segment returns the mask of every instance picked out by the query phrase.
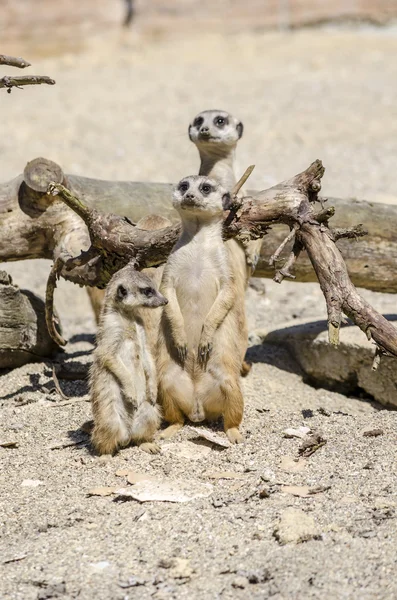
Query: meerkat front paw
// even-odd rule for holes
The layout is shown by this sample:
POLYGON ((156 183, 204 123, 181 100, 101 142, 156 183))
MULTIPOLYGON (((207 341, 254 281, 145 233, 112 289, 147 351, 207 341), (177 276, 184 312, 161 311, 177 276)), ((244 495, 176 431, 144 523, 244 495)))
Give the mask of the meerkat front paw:
POLYGON ((145 452, 149 453, 150 454, 157 454, 161 452, 161 449, 159 445, 153 442, 146 442, 139 445, 139 448, 145 452))
POLYGON ((186 343, 184 343, 179 345, 175 344, 178 360, 183 367, 185 363, 187 358, 188 352, 188 348, 186 343))
POLYGON ((237 428, 231 428, 226 431, 226 434, 229 440, 232 444, 236 444, 243 443, 244 439, 242 435, 237 428))
POLYGON ((204 342, 204 343, 200 341, 200 344, 198 350, 198 360, 201 366, 205 369, 211 353, 213 346, 214 345, 210 342, 204 342))

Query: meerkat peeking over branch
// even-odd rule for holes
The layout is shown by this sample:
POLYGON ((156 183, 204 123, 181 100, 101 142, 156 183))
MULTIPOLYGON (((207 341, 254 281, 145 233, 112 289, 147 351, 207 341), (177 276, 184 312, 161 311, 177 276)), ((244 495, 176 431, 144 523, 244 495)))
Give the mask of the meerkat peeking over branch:
POLYGON ((244 295, 239 288, 232 268, 230 255, 222 238, 223 210, 231 208, 231 196, 218 183, 206 177, 190 176, 182 180, 174 191, 173 204, 182 219, 182 233, 165 266, 161 287, 161 292, 170 300, 162 315, 157 351, 157 359, 159 390, 159 401, 163 408, 165 418, 171 426, 163 432, 162 437, 169 437, 183 425, 185 416, 194 422, 217 418, 223 415, 225 432, 232 442, 242 442, 242 437, 238 429, 243 415, 243 400, 239 378, 241 364, 247 341, 245 324, 244 295))
POLYGON ((167 304, 167 300, 154 287, 149 277, 134 270, 132 266, 128 265, 113 276, 107 287, 97 337, 97 346, 94 352, 94 358, 90 373, 90 386, 94 425, 91 442, 100 454, 112 454, 119 448, 134 442, 147 452, 157 453, 160 447, 153 443, 153 437, 160 424, 160 412, 156 404, 157 394, 157 386, 155 365, 146 340, 144 328, 138 313, 142 307, 153 309, 167 304))

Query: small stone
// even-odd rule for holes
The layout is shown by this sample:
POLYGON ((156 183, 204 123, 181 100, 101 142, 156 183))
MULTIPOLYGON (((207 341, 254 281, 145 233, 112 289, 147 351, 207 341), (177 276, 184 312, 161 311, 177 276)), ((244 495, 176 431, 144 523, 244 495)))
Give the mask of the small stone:
POLYGON ((384 431, 381 429, 375 429, 371 430, 368 430, 363 432, 363 436, 366 437, 376 437, 380 436, 384 434, 384 431))
POLYGON ((259 491, 259 498, 262 499, 269 498, 270 496, 270 492, 268 488, 264 487, 260 490, 259 491))
POLYGON ((249 584, 249 580, 244 576, 236 576, 232 582, 232 587, 237 588, 243 589, 247 587, 249 584))
POLYGON ((302 510, 290 507, 285 510, 281 515, 279 522, 274 530, 274 535, 280 544, 299 543, 320 537, 320 532, 313 518, 302 511, 302 510))

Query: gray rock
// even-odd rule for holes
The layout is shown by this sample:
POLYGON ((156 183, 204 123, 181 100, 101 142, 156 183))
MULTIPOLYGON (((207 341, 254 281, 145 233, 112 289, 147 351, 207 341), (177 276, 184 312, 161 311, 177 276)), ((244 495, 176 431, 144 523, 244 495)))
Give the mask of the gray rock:
POLYGON ((280 544, 299 543, 319 537, 320 531, 313 518, 302 511, 302 510, 289 507, 282 513, 279 521, 274 530, 274 535, 280 544))
MULTIPOLYGON (((286 347, 312 382, 345 393, 357 393, 358 387, 372 396, 383 405, 397 407, 397 364, 395 359, 390 357, 382 357, 377 371, 372 371, 372 366, 375 350, 374 342, 368 341, 364 333, 357 327, 353 325, 342 326, 340 334, 340 344, 337 349, 328 343, 327 323, 323 320, 301 320, 288 323, 283 327, 270 331, 259 330, 255 333, 263 342, 286 347)), ((395 324, 397 328, 397 319, 395 324)))

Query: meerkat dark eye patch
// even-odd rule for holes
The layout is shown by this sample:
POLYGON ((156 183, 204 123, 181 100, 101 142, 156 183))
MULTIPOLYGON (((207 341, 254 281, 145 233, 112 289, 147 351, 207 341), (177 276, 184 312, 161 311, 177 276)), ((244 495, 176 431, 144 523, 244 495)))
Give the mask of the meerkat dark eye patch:
POLYGON ((212 186, 208 184, 205 183, 201 185, 200 189, 203 194, 206 195, 210 194, 213 190, 212 186))
POLYGON ((124 285, 120 284, 117 289, 117 298, 121 300, 125 298, 127 296, 128 292, 128 291, 124 285))
POLYGON ((236 127, 236 128, 239 138, 241 138, 243 134, 244 127, 242 123, 243 122, 239 122, 236 127))
POLYGON ((228 118, 226 117, 219 117, 221 116, 215 117, 214 122, 214 123, 216 126, 221 128, 228 124, 228 118))
POLYGON ((222 202, 223 210, 229 210, 232 208, 233 204, 231 196, 229 192, 228 192, 224 194, 222 198, 222 202))
POLYGON ((147 288, 140 288, 140 292, 147 297, 152 297, 156 293, 154 289, 150 287, 145 287, 147 288))
POLYGON ((178 186, 178 190, 183 193, 187 191, 188 190, 190 186, 189 182, 185 181, 181 181, 178 186))
POLYGON ((198 117, 194 120, 193 125, 194 126, 198 128, 202 125, 204 121, 203 117, 198 117))

